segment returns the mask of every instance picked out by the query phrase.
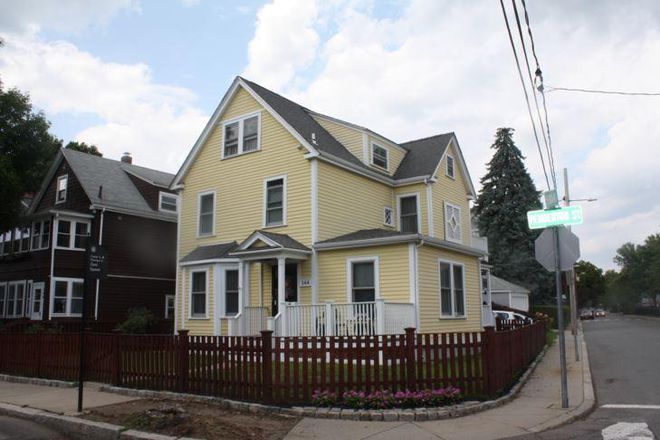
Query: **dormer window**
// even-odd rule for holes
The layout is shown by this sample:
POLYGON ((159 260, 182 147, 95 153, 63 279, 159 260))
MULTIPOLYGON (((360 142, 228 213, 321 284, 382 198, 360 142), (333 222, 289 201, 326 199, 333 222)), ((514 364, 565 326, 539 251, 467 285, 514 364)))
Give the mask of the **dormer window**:
POLYGON ((260 113, 258 113, 225 122, 223 128, 223 148, 222 157, 225 158, 231 157, 252 151, 256 151, 260 149, 260 113))
POLYGON ((447 155, 446 160, 446 175, 451 178, 455 178, 454 165, 454 159, 451 155, 447 155))
POLYGON ((379 167, 386 170, 388 169, 388 150, 376 144, 372 144, 372 165, 379 167))
POLYGON ((66 201, 67 195, 68 179, 68 175, 58 176, 57 182, 56 197, 56 203, 62 203, 66 201))
POLYGON ((178 196, 174 194, 163 192, 159 192, 159 210, 162 211, 176 213, 178 210, 178 196))

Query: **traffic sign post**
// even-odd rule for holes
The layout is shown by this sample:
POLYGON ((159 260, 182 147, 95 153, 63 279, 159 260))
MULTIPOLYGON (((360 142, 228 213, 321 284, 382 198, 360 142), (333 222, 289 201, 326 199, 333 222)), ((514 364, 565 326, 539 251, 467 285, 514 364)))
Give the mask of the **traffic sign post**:
POLYGON ((582 208, 577 205, 554 209, 529 211, 527 212, 528 224, 531 229, 541 229, 555 226, 568 225, 578 225, 583 223, 582 208))

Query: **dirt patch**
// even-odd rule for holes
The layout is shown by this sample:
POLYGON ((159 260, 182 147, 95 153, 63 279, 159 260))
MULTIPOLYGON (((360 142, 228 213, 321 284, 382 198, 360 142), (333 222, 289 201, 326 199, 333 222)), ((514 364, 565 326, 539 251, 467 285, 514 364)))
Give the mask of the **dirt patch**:
POLYGON ((281 415, 251 414, 224 409, 209 403, 183 402, 154 399, 142 399, 119 404, 104 406, 87 411, 83 417, 87 419, 121 425, 133 429, 173 436, 182 436, 206 439, 236 439, 271 440, 282 439, 300 419, 281 415))

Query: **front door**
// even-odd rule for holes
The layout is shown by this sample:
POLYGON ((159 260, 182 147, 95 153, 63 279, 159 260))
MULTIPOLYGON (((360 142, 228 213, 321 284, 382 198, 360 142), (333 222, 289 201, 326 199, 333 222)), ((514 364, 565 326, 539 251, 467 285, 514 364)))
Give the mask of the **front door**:
MULTIPOLYGON (((285 269, 285 302, 298 302, 298 264, 286 264, 285 269)), ((272 265, 271 288, 271 302, 272 316, 276 316, 278 312, 278 269, 277 265, 272 265)))
POLYGON ((44 290, 44 282, 34 283, 32 286, 32 299, 30 319, 34 320, 43 320, 43 312, 44 290))

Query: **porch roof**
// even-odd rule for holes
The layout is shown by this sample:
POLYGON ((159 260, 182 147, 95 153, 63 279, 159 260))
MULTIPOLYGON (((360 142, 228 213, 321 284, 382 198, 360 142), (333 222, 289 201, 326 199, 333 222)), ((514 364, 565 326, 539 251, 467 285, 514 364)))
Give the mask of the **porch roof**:
POLYGON ((270 258, 282 255, 290 257, 304 258, 313 251, 309 248, 288 235, 275 233, 261 230, 256 230, 247 238, 237 246, 237 248, 229 252, 229 256, 253 259, 262 258, 270 258))
POLYGON ((210 245, 199 246, 182 258, 180 260, 181 263, 191 263, 200 262, 225 258, 230 258, 229 253, 239 245, 234 241, 230 242, 210 245))

